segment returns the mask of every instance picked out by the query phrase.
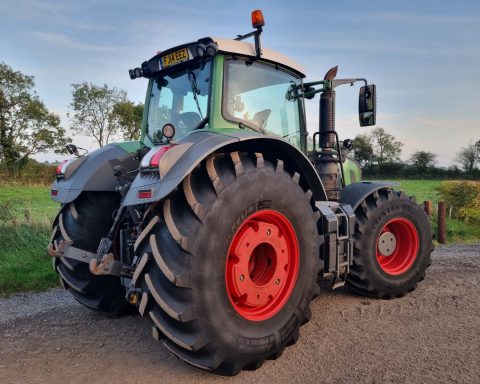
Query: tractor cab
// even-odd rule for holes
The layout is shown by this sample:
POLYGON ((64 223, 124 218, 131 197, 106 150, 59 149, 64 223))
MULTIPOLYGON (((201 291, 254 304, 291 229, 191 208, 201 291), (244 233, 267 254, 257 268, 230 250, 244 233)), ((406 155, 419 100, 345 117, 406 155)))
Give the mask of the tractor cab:
POLYGON ((299 150, 310 159, 325 186, 327 197, 332 200, 338 200, 342 188, 361 179, 360 168, 356 162, 343 156, 334 124, 335 87, 345 84, 353 84, 357 81, 363 81, 366 85, 361 88, 359 102, 360 122, 362 126, 375 124, 375 85, 367 85, 366 79, 335 79, 336 67, 328 72, 324 80, 304 83, 305 71, 302 66, 284 55, 262 47, 261 36, 264 21, 260 11, 253 11, 252 20, 253 32, 239 36, 233 40, 215 37, 207 37, 160 52, 137 68, 128 71, 132 80, 141 77, 149 79, 142 130, 142 140, 149 148, 180 142, 193 132, 207 131, 226 134, 233 132, 245 131, 252 135, 266 136, 283 140, 299 150), (320 92, 320 129, 310 138, 307 131, 304 100, 312 98, 320 92), (255 44, 242 41, 253 37, 255 44))
POLYGON ((175 47, 159 53, 139 67, 129 71, 131 79, 142 77, 149 79, 145 108, 142 139, 148 146, 164 144, 168 141, 162 131, 166 124, 175 128, 175 141, 179 141, 192 132, 200 130, 219 130, 238 129, 275 136, 283 139, 303 151, 306 146, 305 135, 301 135, 305 128, 302 100, 287 97, 292 90, 300 87, 305 76, 303 67, 290 58, 268 49, 261 48, 260 40, 261 24, 256 24, 256 31, 233 40, 214 37, 207 37, 194 42, 175 47), (253 35, 258 44, 254 45, 241 41, 253 35))

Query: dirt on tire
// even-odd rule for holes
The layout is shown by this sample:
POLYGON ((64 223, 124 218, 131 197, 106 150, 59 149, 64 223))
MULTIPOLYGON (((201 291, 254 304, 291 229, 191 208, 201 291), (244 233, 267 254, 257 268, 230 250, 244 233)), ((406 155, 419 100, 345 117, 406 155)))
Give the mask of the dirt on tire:
POLYGON ((322 281, 323 292, 312 304, 312 320, 301 329, 299 343, 287 349, 279 359, 266 362, 259 370, 252 372, 245 371, 232 378, 214 376, 192 368, 174 357, 160 344, 151 337, 151 322, 134 315, 121 318, 106 318, 81 306, 66 291, 54 290, 44 293, 20 295, 0 300, 0 383, 135 383, 146 382, 176 383, 300 383, 478 383, 480 374, 480 245, 454 245, 439 247, 432 255, 432 264, 425 279, 416 290, 401 298, 387 301, 361 297, 346 287, 331 291, 326 288, 328 281, 322 281))

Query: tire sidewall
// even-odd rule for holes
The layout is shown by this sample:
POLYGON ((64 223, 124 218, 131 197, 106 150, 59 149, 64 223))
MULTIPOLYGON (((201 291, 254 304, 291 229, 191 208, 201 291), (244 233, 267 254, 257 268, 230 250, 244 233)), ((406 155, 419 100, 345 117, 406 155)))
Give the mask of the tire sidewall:
POLYGON ((431 239, 428 219, 424 212, 412 201, 405 199, 393 199, 381 204, 375 212, 373 216, 368 219, 358 248, 360 254, 356 256, 362 258, 361 263, 362 268, 368 275, 369 282, 380 291, 386 291, 395 294, 414 288, 415 284, 421 279, 429 261, 431 239), (417 255, 413 263, 406 272, 398 275, 392 275, 385 272, 381 267, 378 261, 376 252, 377 248, 377 240, 383 228, 390 220, 401 217, 407 219, 413 224, 418 235, 419 245, 417 255))
POLYGON ((207 324, 203 331, 208 332, 207 338, 218 343, 220 348, 224 348, 241 354, 256 355, 273 351, 278 349, 278 343, 285 345, 304 320, 304 314, 311 300, 312 284, 316 284, 318 249, 318 237, 313 211, 305 196, 303 189, 285 172, 278 174, 271 168, 266 167, 258 169, 247 176, 240 178, 220 193, 205 219, 195 244, 197 258, 192 260, 195 273, 192 278, 198 280, 192 285, 199 288, 193 293, 196 297, 194 310, 197 318, 205 320, 207 324), (229 299, 226 286, 225 273, 227 254, 233 236, 248 216, 263 209, 270 209, 278 212, 285 216, 294 228, 299 246, 299 268, 295 286, 288 300, 280 311, 269 319, 262 321, 251 321, 241 316, 233 307, 229 299))

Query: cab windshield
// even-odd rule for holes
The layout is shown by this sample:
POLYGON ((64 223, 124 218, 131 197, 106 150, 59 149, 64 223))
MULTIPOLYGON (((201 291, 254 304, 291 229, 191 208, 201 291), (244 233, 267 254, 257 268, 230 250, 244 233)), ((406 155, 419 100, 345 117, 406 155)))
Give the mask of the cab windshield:
POLYGON ((162 132, 162 128, 165 124, 170 123, 174 125, 176 129, 175 139, 179 139, 183 137, 193 130, 204 127, 208 124, 208 119, 207 115, 211 76, 211 61, 207 61, 167 75, 159 76, 153 80, 152 89, 149 101, 147 127, 148 134, 156 144, 163 141, 162 132))

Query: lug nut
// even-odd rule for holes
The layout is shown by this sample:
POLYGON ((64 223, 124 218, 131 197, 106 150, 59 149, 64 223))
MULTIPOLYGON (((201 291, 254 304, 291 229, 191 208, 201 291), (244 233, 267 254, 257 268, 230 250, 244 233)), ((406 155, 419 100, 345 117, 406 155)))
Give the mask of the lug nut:
POLYGON ((280 279, 276 279, 275 284, 278 285, 280 284, 280 279))
POLYGON ((266 231, 266 235, 269 236, 270 236, 271 232, 270 228, 269 227, 266 231))
POLYGON ((244 275, 242 275, 244 274, 240 275, 239 279, 241 282, 244 281, 244 275))

